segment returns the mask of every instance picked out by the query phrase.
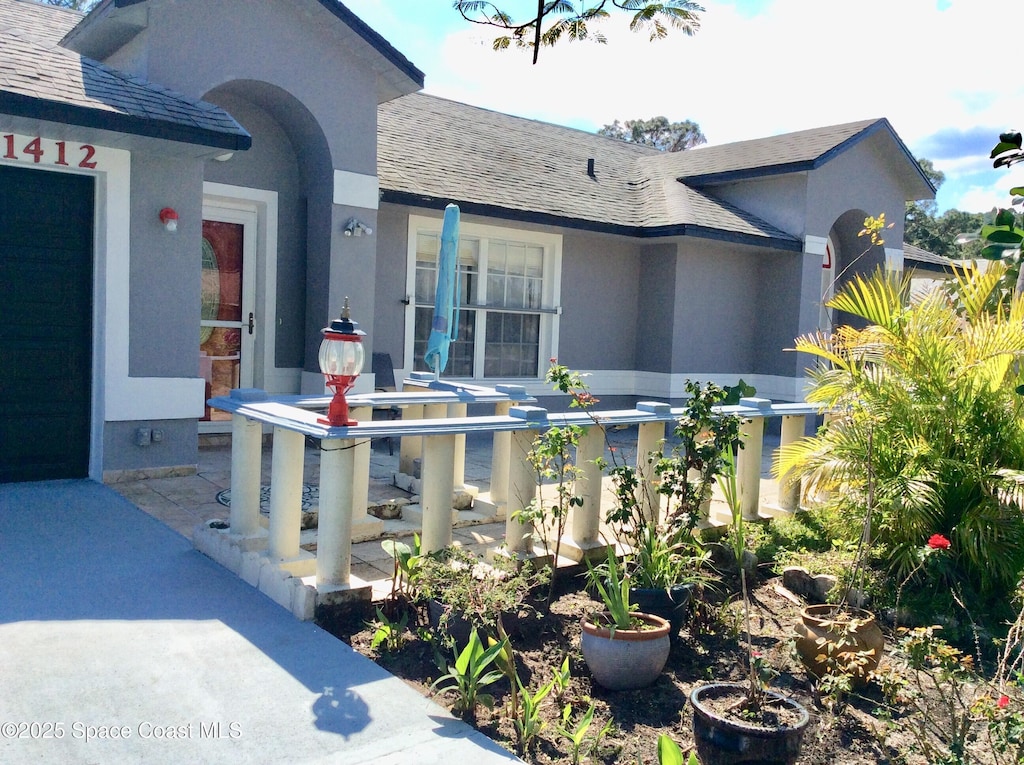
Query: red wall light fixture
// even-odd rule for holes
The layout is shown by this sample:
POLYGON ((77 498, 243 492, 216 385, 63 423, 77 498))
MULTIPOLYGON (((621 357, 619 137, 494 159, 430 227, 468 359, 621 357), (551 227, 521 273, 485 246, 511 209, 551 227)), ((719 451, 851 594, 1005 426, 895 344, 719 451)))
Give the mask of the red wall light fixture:
POLYGON ((321 331, 323 336, 318 355, 319 366, 326 379, 326 384, 335 394, 330 403, 326 419, 319 418, 319 422, 333 426, 352 426, 359 423, 349 418, 349 409, 345 396, 354 384, 364 365, 364 347, 361 339, 366 335, 350 317, 349 297, 345 297, 341 317, 333 321, 321 331))
POLYGON ((160 210, 159 215, 159 219, 161 223, 167 231, 173 233, 177 231, 179 216, 177 212, 173 208, 165 207, 160 210))

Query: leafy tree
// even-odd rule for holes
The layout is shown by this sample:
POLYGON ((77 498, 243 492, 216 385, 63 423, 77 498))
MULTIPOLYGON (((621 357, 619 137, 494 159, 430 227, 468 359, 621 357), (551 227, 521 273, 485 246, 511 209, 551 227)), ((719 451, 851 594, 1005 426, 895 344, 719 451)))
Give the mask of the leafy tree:
POLYGON ((675 152, 703 144, 707 141, 698 124, 689 120, 670 123, 666 117, 658 116, 647 120, 628 120, 623 124, 616 120, 611 125, 605 125, 598 130, 598 134, 653 147, 663 151, 675 152))
MULTIPOLYGON (((937 205, 933 199, 906 203, 904 240, 937 255, 959 260, 980 257, 981 245, 976 243, 958 244, 956 240, 962 233, 979 229, 985 222, 983 214, 949 210, 941 215, 936 215, 937 205)), ((922 171, 936 189, 940 188, 945 180, 945 174, 936 169, 930 160, 922 158, 917 161, 922 171)))
POLYGON ((647 0, 596 0, 590 3, 585 0, 536 0, 536 11, 533 16, 517 20, 495 3, 488 0, 454 0, 453 6, 468 22, 495 27, 505 31, 493 41, 493 50, 503 50, 512 46, 533 49, 533 64, 537 63, 540 47, 554 45, 564 37, 571 41, 590 39, 601 44, 608 42, 602 33, 591 30, 588 25, 607 19, 610 15, 608 7, 633 13, 629 28, 633 31, 649 31, 649 40, 661 39, 667 36, 669 26, 691 37, 700 27, 699 14, 706 9, 691 0, 664 0, 658 3, 647 0))
MULTIPOLYGON (((1016 208, 1024 205, 1024 187, 1020 186, 1009 189, 1012 199, 1010 209, 998 209, 991 218, 987 219, 979 229, 972 233, 963 233, 957 239, 957 243, 980 243, 979 257, 1002 262, 1006 267, 1002 287, 1004 291, 1020 295, 1024 294, 1024 268, 1021 268, 1024 243, 1024 214, 1018 215, 1016 208)), ((1008 132, 999 135, 999 141, 989 154, 995 168, 1009 167, 1024 160, 1024 151, 1021 132, 1008 132)))

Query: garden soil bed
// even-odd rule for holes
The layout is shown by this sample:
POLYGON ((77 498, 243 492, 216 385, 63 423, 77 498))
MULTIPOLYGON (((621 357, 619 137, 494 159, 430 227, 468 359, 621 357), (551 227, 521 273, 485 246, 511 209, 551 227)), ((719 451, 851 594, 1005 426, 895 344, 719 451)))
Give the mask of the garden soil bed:
MULTIPOLYGON (((737 602, 701 606, 674 642, 666 669, 653 686, 641 690, 610 692, 593 683, 579 651, 580 617, 598 606, 585 592, 567 592, 556 598, 549 612, 514 618, 507 627, 515 650, 519 674, 527 688, 536 691, 568 655, 572 680, 561 700, 550 696, 544 702, 545 727, 534 750, 523 759, 540 764, 573 762, 569 740, 558 731, 565 705, 572 706, 571 730, 593 702, 596 711, 581 752, 580 762, 645 764, 657 762, 656 745, 659 733, 667 734, 686 751, 693 747, 689 692, 695 685, 707 681, 743 680, 745 653, 741 637, 742 611, 737 602), (595 743, 596 734, 610 721, 612 727, 595 743)), ((914 762, 897 736, 874 714, 881 697, 870 687, 838 714, 829 711, 816 696, 813 685, 795 655, 792 643, 792 627, 798 620, 800 606, 780 592, 780 579, 771 579, 760 584, 753 593, 752 628, 756 652, 780 673, 770 687, 803 703, 812 717, 804 737, 800 765, 842 765, 914 762)), ((427 696, 432 683, 440 674, 434 659, 435 650, 425 628, 426 613, 417 613, 411 620, 403 649, 388 653, 371 650, 373 630, 354 618, 323 626, 427 696)), ((480 709, 475 724, 486 735, 517 754, 515 730, 504 709, 509 697, 509 684, 504 679, 488 689, 496 698, 494 710, 480 709)), ((450 708, 452 697, 436 696, 437 702, 450 708)))

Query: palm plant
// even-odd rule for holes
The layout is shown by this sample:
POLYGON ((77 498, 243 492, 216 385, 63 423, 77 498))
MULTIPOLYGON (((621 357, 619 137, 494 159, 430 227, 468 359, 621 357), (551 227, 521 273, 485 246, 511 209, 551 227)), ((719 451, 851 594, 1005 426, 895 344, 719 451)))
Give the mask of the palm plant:
POLYGON ((982 273, 976 270, 955 272, 956 302, 937 289, 911 304, 909 278, 885 273, 855 277, 828 304, 865 322, 865 327, 840 326, 832 334, 816 333, 797 338, 794 350, 812 355, 819 361, 807 399, 826 406, 833 414, 817 435, 782 447, 776 461, 775 474, 800 476, 807 495, 830 494, 830 501, 852 519, 863 519, 868 508, 874 543, 886 551, 893 574, 903 576, 914 569, 916 551, 931 534, 941 533, 952 541, 960 575, 984 590, 1001 591, 1015 582, 1024 565, 1024 433, 1019 360, 1024 353, 1024 297, 1007 298, 996 312, 987 308, 1003 273, 998 265, 982 273))

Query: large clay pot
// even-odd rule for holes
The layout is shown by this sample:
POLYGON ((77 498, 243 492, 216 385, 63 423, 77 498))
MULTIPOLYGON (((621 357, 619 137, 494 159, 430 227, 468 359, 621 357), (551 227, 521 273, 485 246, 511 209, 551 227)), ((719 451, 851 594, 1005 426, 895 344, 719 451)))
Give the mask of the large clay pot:
POLYGON ((670 625, 670 636, 676 637, 686 620, 693 592, 693 584, 680 584, 665 588, 630 588, 630 603, 638 608, 641 612, 653 614, 669 621, 670 625))
POLYGON ((630 690, 645 687, 653 683, 664 669, 670 650, 670 625, 665 619, 651 614, 634 612, 630 615, 648 625, 643 629, 609 629, 602 620, 592 620, 589 616, 582 619, 581 647, 584 658, 596 682, 610 690, 630 690))
POLYGON ((884 637, 873 614, 866 610, 847 606, 841 609, 831 604, 808 606, 802 610, 800 623, 796 625, 796 648, 806 668, 817 677, 822 677, 829 672, 829 667, 839 667, 852 676, 855 684, 864 684, 869 674, 877 668, 884 648, 884 637))
POLYGON ((795 722, 787 725, 761 724, 755 721, 726 717, 716 712, 709 702, 718 699, 741 699, 748 689, 744 683, 723 683, 700 684, 691 691, 690 700, 693 710, 693 730, 697 754, 702 765, 736 765, 742 763, 765 765, 790 765, 798 760, 804 731, 809 721, 808 711, 795 700, 770 691, 764 691, 771 704, 795 712, 795 722))

